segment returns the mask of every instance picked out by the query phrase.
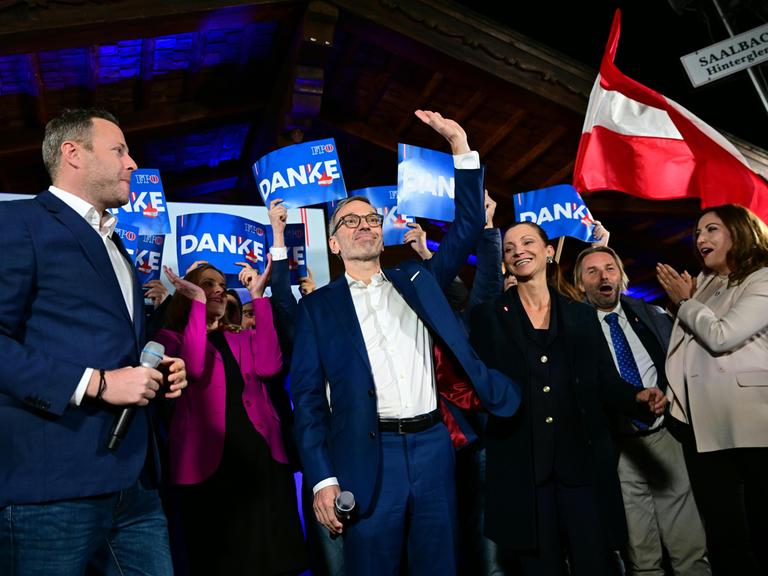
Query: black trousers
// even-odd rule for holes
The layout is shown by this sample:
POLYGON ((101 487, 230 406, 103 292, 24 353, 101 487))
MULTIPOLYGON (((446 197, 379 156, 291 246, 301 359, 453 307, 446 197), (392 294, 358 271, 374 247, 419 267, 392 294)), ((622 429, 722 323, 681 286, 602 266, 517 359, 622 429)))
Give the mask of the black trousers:
POLYGON ((701 453, 696 450, 694 434, 687 425, 677 423, 673 432, 683 445, 685 459, 692 487, 705 527, 709 557, 714 576, 768 576, 768 448, 739 448, 701 453))
POLYGON ((565 552, 571 576, 612 576, 613 555, 608 545, 599 516, 593 486, 568 486, 555 479, 551 479, 536 488, 538 549, 529 553, 501 551, 501 561, 508 574, 528 576, 560 576, 567 572, 563 561, 565 552))

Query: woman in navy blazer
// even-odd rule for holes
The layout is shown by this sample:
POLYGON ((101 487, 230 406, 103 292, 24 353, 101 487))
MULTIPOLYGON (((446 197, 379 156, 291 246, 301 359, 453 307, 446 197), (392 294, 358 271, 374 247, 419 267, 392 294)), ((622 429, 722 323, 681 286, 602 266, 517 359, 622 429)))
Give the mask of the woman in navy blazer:
POLYGON ((191 393, 175 405, 171 418, 169 440, 170 478, 178 496, 190 573, 203 575, 272 574, 296 574, 305 567, 304 549, 292 475, 281 436, 279 419, 270 400, 265 380, 279 372, 282 360, 268 299, 262 297, 271 266, 271 260, 264 275, 245 267, 239 277, 253 298, 255 328, 246 330, 225 324, 226 294, 225 276, 208 263, 189 272, 183 280, 166 268, 167 275, 177 290, 167 314, 166 327, 154 337, 188 362, 191 393))
POLYGON ((637 417, 652 416, 638 401, 660 414, 666 402, 658 387, 638 391, 619 377, 593 308, 560 295, 554 275, 548 282, 548 272, 556 271, 554 250, 543 230, 532 222, 512 225, 503 238, 504 263, 519 281, 498 300, 479 305, 471 315, 471 343, 487 366, 501 371, 522 385, 522 399, 519 411, 508 417, 490 414, 486 434, 486 535, 498 544, 504 558, 518 560, 525 576, 560 576, 563 549, 567 550, 573 576, 610 576, 611 551, 618 549, 626 538, 626 525, 607 413, 620 411, 637 417))

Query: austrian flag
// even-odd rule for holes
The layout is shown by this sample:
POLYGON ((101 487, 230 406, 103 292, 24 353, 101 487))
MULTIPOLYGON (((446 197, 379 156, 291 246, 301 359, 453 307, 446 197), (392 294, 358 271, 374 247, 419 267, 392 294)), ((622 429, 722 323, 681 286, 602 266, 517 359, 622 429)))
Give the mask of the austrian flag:
POLYGON ((617 9, 598 76, 591 94, 574 170, 574 187, 579 191, 614 190, 653 200, 661 200, 699 197, 703 208, 729 203, 739 204, 748 207, 768 223, 768 183, 751 169, 736 148, 720 134, 677 103, 623 75, 614 64, 620 29, 620 13, 617 9))

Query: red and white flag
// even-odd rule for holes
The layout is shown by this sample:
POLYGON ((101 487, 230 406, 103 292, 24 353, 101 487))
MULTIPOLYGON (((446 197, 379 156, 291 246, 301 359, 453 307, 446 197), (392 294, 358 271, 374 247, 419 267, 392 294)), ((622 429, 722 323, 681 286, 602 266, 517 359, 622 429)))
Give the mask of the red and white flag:
POLYGON ((677 103, 623 75, 613 63, 620 34, 620 11, 617 9, 598 76, 591 94, 574 170, 574 187, 579 191, 615 190, 649 199, 660 200, 699 197, 703 208, 729 203, 744 205, 768 223, 768 183, 751 169, 736 148, 720 134, 677 103))

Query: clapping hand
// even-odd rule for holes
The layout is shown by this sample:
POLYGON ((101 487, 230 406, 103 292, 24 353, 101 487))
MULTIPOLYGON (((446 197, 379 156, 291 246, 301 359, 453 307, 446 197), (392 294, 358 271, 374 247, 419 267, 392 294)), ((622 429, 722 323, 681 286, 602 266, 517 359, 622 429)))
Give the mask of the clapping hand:
POLYGON ((681 274, 669 265, 659 263, 656 268, 657 274, 657 279, 666 292, 669 298, 674 306, 679 306, 681 300, 691 298, 695 288, 695 281, 686 270, 681 274))

